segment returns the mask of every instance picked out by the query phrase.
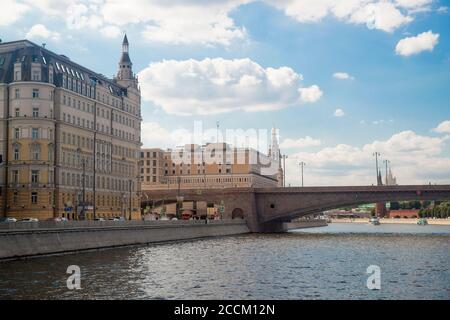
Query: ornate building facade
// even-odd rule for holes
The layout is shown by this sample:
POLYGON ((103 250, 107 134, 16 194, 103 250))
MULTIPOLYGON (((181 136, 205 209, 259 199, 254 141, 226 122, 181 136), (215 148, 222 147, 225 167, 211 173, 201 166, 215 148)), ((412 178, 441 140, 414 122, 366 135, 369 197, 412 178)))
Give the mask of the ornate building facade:
POLYGON ((0 44, 0 215, 19 218, 34 217, 42 220, 62 216, 72 219, 90 219, 96 217, 124 216, 135 219, 140 217, 140 194, 139 163, 141 112, 140 108, 141 100, 137 79, 133 73, 126 35, 122 45, 122 54, 117 75, 114 79, 110 79, 72 61, 66 56, 57 54, 26 40, 0 44))

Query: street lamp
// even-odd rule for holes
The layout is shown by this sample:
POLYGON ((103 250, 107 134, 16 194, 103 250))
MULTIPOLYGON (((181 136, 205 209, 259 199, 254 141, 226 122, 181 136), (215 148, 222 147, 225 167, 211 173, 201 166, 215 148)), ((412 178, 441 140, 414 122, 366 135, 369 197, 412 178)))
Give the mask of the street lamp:
POLYGON ((385 176, 385 184, 388 185, 388 167, 390 163, 390 160, 387 160, 387 159, 383 161, 385 164, 386 168, 385 171, 386 169, 385 176))
POLYGON ((285 160, 289 157, 286 155, 284 155, 282 156, 283 160, 283 187, 285 187, 286 183, 285 185, 286 179, 286 169, 285 160))
POLYGON ((378 185, 379 168, 378 163, 378 157, 382 155, 378 152, 374 152, 373 155, 375 157, 376 165, 376 179, 378 185))
POLYGON ((133 180, 129 179, 129 220, 132 220, 132 181, 133 180))
MULTIPOLYGON (((77 148, 78 163, 80 162, 80 158, 81 158, 82 168, 82 204, 81 209, 82 207, 80 214, 83 216, 81 217, 85 217, 85 210, 86 206, 85 199, 85 161, 84 157, 80 156, 82 151, 81 148, 77 148)), ((79 201, 76 202, 79 204, 79 201)))
POLYGON ((180 193, 181 177, 178 176, 177 178, 178 188, 176 200, 177 200, 176 207, 176 214, 177 218, 180 218, 180 212, 182 208, 182 204, 184 199, 184 197, 182 197, 180 193))
POLYGON ((304 166, 306 166, 306 163, 302 161, 299 164, 301 168, 301 173, 302 187, 304 186, 304 176, 303 174, 304 170, 304 166))

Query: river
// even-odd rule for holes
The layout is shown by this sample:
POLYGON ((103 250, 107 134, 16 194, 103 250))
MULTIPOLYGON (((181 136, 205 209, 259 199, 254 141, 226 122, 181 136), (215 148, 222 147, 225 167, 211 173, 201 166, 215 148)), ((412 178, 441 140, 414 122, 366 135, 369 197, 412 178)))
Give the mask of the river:
POLYGON ((365 224, 333 223, 327 227, 297 230, 284 234, 254 234, 139 247, 131 247, 59 256, 53 256, 17 261, 0 261, 0 299, 7 299, 450 299, 450 226, 385 225, 375 226, 365 224), (68 290, 66 284, 67 277, 66 270, 69 265, 78 265, 81 271, 81 290, 68 290), (365 284, 369 276, 366 272, 368 265, 380 266, 381 288, 377 290, 369 290, 365 284))

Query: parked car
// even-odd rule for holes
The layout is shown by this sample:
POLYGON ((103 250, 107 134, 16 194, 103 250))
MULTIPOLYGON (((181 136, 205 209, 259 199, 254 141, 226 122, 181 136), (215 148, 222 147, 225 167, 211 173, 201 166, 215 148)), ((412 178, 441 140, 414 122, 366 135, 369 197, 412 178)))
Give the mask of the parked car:
POLYGON ((103 218, 96 218, 92 220, 96 221, 105 221, 105 219, 103 218))
POLYGON ((40 221, 36 218, 24 218, 19 221, 23 222, 38 222, 40 221))
POLYGON ((51 219, 52 221, 59 222, 64 222, 68 221, 68 219, 64 217, 58 217, 51 219))
POLYGON ((112 218, 107 219, 110 221, 125 221, 124 217, 114 217, 112 218))
POLYGON ((17 219, 12 217, 6 217, 8 218, 4 218, 1 222, 9 223, 16 222, 17 222, 17 219))

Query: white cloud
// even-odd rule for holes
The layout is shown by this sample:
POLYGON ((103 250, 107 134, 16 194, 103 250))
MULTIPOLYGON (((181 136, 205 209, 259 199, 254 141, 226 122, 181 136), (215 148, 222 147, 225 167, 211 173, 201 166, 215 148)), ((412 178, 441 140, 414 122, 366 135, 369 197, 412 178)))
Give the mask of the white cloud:
POLYGON ((1 4, 0 17, 0 26, 7 26, 14 23, 22 18, 25 13, 30 10, 29 6, 19 2, 11 0, 3 0, 1 4))
POLYGON ((395 0, 395 3, 399 6, 410 9, 415 9, 427 6, 433 2, 433 0, 395 0))
POLYGON ((245 29, 235 26, 233 19, 229 18, 229 13, 240 5, 252 1, 248 0, 202 1, 183 1, 179 0, 169 1, 155 1, 133 0, 126 1, 118 0, 108 0, 102 5, 101 12, 106 22, 123 26, 129 24, 142 23, 144 27, 142 33, 145 39, 156 42, 183 44, 195 43, 211 45, 228 45, 234 41, 244 39, 246 35, 245 29))
POLYGON ((312 85, 312 86, 299 89, 301 102, 308 103, 312 103, 316 102, 322 97, 323 93, 317 85, 312 85))
POLYGON ((27 40, 28 39, 48 39, 56 41, 60 39, 60 34, 57 32, 51 31, 45 26, 41 24, 37 24, 31 27, 31 28, 26 35, 27 40))
POLYGON ((281 148, 289 149, 300 148, 305 148, 309 147, 320 146, 321 144, 321 140, 312 138, 313 137, 307 136, 305 138, 293 139, 288 138, 284 140, 283 141, 280 145, 281 148))
POLYGON ((309 88, 301 88, 300 83, 303 77, 290 68, 286 67, 274 68, 265 68, 249 59, 240 59, 230 60, 219 58, 212 59, 208 58, 200 61, 191 59, 181 61, 169 60, 153 63, 139 73, 142 95, 143 99, 151 102, 160 107, 169 114, 186 115, 196 115, 215 114, 241 110, 252 112, 256 111, 275 110, 299 104, 299 102, 316 102, 322 94, 319 87, 315 85, 309 88))
POLYGON ((324 148, 316 152, 300 152, 293 154, 289 154, 287 165, 287 182, 298 185, 300 181, 298 175, 298 161, 302 160, 307 163, 305 170, 305 179, 306 185, 369 185, 376 182, 375 177, 375 163, 372 155, 376 151, 381 153, 381 159, 390 159, 394 173, 398 178, 399 183, 406 184, 448 183, 450 182, 450 158, 443 153, 445 149, 448 137, 437 138, 419 135, 411 131, 402 131, 383 141, 375 141, 360 147, 343 144, 324 148))
POLYGON ((445 14, 448 13, 449 9, 449 8, 445 6, 442 6, 438 8, 437 11, 437 12, 441 14, 445 14))
POLYGON ((441 122, 437 127, 432 130, 433 131, 439 133, 450 133, 450 120, 446 120, 446 121, 441 122))
POLYGON ((345 72, 337 72, 333 74, 333 77, 340 80, 350 80, 354 79, 354 77, 345 72))
POLYGON ((122 35, 122 31, 116 26, 105 26, 100 29, 101 34, 108 38, 116 38, 122 35))
POLYGON ((163 148, 161 149, 171 148, 175 147, 179 142, 174 137, 174 133, 163 127, 159 123, 155 122, 143 122, 141 126, 141 136, 144 149, 145 148, 163 148))
POLYGON ((327 16, 332 15, 345 22, 356 24, 365 24, 371 29, 379 29, 384 31, 391 32, 403 25, 411 22, 414 18, 401 11, 406 8, 419 8, 419 2, 413 6, 411 1, 400 1, 404 3, 386 1, 364 0, 347 0, 345 1, 335 0, 265 0, 265 1, 281 10, 287 15, 295 19, 300 22, 316 22, 321 20, 327 16))
POLYGON ((334 115, 336 117, 343 117, 345 114, 343 110, 344 109, 339 108, 335 110, 334 115))
MULTIPOLYGON (((245 27, 237 26, 230 14, 242 5, 258 2, 263 2, 284 12, 287 16, 291 17, 301 23, 315 23, 330 15, 346 23, 359 24, 366 24, 368 27, 391 32, 413 20, 415 14, 428 9, 432 0, 271 0, 173 0, 169 1, 155 0, 90 0, 23 0, 23 4, 18 1, 5 0, 0 15, 0 25, 7 25, 21 18, 22 14, 31 6, 53 17, 61 17, 69 29, 89 29, 110 28, 114 26, 121 28, 138 26, 141 31, 143 38, 153 42, 158 42, 174 44, 183 44, 220 45, 227 46, 240 41, 244 41, 248 36, 245 27)), ((104 32, 109 37, 111 32, 104 32)))
POLYGON ((424 32, 414 37, 408 37, 401 40, 397 43, 395 51, 397 55, 408 56, 417 54, 423 51, 432 51, 437 44, 438 44, 439 34, 435 34, 431 31, 424 32))

